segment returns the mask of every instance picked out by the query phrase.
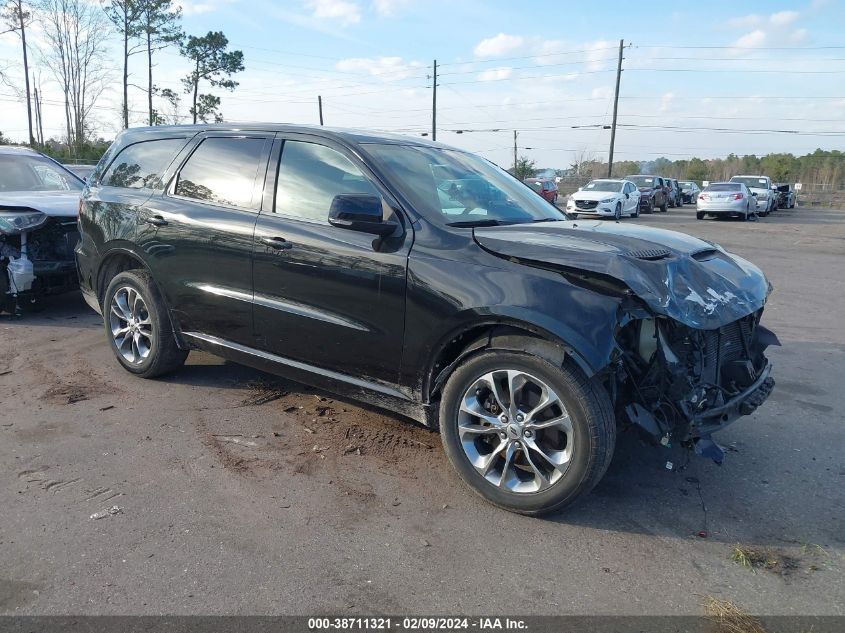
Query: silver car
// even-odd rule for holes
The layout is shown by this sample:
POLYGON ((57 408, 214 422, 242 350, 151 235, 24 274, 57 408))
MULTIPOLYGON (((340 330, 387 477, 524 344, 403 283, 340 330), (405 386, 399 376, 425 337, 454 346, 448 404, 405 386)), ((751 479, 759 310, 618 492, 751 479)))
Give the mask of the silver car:
POLYGON ((757 203, 754 196, 745 184, 737 182, 718 182, 711 183, 701 191, 697 199, 697 207, 696 216, 698 220, 703 220, 706 215, 717 216, 737 216, 746 221, 751 217, 756 217, 757 203))

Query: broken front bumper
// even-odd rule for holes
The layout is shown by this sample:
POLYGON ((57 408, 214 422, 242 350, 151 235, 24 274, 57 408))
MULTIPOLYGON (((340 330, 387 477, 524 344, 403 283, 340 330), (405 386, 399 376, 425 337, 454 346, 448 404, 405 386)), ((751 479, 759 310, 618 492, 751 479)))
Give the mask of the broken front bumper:
POLYGON ((767 361, 766 365, 754 383, 741 393, 735 396, 722 405, 708 409, 696 414, 692 424, 697 430, 697 435, 705 437, 724 428, 743 415, 750 415, 770 396, 775 384, 774 379, 770 376, 772 368, 771 362, 767 361))

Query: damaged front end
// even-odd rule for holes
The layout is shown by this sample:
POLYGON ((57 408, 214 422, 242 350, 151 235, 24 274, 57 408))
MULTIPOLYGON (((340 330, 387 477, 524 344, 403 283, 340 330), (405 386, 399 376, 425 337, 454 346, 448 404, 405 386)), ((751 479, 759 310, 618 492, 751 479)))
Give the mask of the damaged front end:
POLYGON ((528 265, 559 271, 570 284, 619 300, 613 324, 610 315, 595 314, 595 320, 577 324, 597 341, 613 336, 613 345, 607 356, 591 355, 591 370, 603 376, 620 424, 638 427, 645 435, 663 444, 680 443, 720 462, 724 452, 709 436, 743 415, 751 414, 766 400, 775 385, 765 351, 769 345, 780 345, 776 337, 759 322, 772 287, 758 267, 714 244, 684 234, 649 227, 578 221, 551 223, 533 227, 494 227, 475 230, 476 241, 488 251, 528 265))
POLYGON ((744 415, 752 414, 766 399, 774 387, 770 363, 764 353, 768 346, 779 344, 775 335, 760 324, 762 309, 713 330, 696 329, 662 316, 633 320, 620 329, 617 339, 620 351, 615 378, 617 419, 626 420, 663 444, 677 442, 694 447, 697 453, 721 462, 724 452, 709 436, 744 415))
POLYGON ((23 305, 35 302, 39 297, 68 291, 79 287, 73 256, 73 248, 78 239, 78 231, 75 218, 59 216, 54 217, 32 208, 0 206, 0 312, 7 311, 19 314, 23 305))

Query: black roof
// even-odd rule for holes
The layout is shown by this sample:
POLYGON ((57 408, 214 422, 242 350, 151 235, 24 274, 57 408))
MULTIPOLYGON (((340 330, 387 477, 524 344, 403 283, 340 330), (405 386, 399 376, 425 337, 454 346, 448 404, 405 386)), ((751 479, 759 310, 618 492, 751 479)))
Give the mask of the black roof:
POLYGON ((174 134, 189 135, 207 131, 282 132, 293 132, 313 135, 352 144, 378 143, 383 144, 396 144, 455 149, 447 145, 425 139, 369 130, 359 130, 355 129, 280 123, 262 123, 256 122, 244 123, 233 122, 229 123, 159 126, 130 128, 122 133, 121 142, 129 143, 147 138, 155 138, 174 134))

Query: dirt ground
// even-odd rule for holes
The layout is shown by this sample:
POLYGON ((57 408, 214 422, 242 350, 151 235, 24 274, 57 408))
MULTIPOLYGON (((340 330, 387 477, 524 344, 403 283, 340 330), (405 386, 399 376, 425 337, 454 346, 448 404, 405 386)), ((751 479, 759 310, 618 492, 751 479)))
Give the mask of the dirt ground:
POLYGON ((142 381, 121 370, 109 351, 100 319, 75 294, 48 301, 42 312, 0 322, 0 612, 28 614, 587 614, 702 614, 711 595, 757 614, 845 614, 843 571, 845 563, 845 431, 843 427, 845 358, 845 211, 804 209, 779 212, 758 222, 696 221, 691 207, 629 221, 680 230, 716 241, 763 267, 775 287, 764 319, 784 345, 771 351, 777 387, 763 408, 724 431, 718 439, 731 449, 722 468, 695 456, 683 470, 666 470, 666 463, 687 464, 679 449, 645 447, 632 437, 622 435, 611 469, 590 497, 562 514, 542 519, 521 517, 493 508, 463 486, 446 462, 438 436, 403 419, 200 353, 192 353, 183 371, 164 380, 142 381))

